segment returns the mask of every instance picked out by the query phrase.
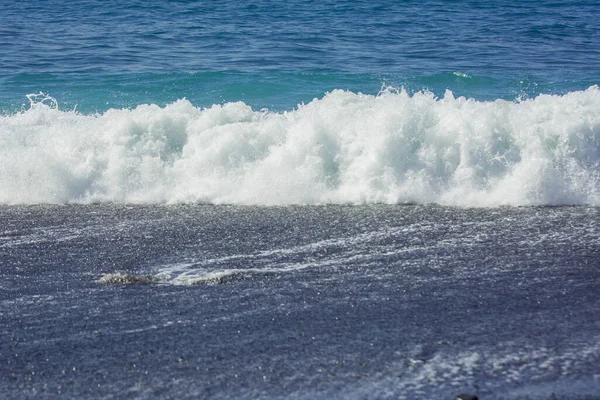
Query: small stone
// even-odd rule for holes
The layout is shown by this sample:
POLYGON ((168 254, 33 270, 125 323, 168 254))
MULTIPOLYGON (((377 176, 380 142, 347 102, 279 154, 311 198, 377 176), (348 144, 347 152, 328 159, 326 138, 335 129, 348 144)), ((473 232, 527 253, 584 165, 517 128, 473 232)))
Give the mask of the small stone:
POLYGON ((105 274, 96 280, 97 283, 108 284, 146 284, 155 282, 156 278, 152 276, 146 275, 140 275, 124 273, 108 273, 110 274, 105 274))

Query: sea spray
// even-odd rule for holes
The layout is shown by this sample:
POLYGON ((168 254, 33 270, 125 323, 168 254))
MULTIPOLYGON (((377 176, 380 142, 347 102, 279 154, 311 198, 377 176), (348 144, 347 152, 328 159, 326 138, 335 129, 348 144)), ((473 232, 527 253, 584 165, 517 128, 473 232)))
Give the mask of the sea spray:
POLYGON ((133 109, 111 109, 103 113, 87 115, 59 109, 49 96, 30 96, 30 109, 0 117, 0 204, 117 202, 124 203, 192 203, 274 205, 340 203, 435 203, 464 206, 600 204, 600 87, 593 86, 586 90, 517 101, 498 100, 486 102, 454 96, 449 90, 441 99, 429 92, 408 93, 403 90, 386 89, 376 96, 337 90, 287 112, 256 111, 242 101, 197 108, 184 98, 164 107, 143 104, 133 109))

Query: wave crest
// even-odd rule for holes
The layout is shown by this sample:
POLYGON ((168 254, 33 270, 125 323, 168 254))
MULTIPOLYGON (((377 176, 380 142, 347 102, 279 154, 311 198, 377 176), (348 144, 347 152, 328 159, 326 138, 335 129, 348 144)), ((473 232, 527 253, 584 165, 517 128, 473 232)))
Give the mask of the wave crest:
POLYGON ((411 95, 403 90, 388 89, 376 96, 337 90, 287 112, 256 111, 241 101, 199 109, 184 99, 163 107, 142 104, 134 109, 113 109, 101 114, 83 115, 73 111, 61 111, 53 104, 37 103, 27 111, 0 117, 0 203, 89 203, 93 202, 160 203, 198 202, 218 204, 252 204, 265 205, 343 203, 435 203, 464 206, 600 204, 600 89, 596 85, 586 90, 559 95, 544 95, 517 102, 498 100, 489 103, 454 96, 449 90, 442 99, 426 91, 411 95))

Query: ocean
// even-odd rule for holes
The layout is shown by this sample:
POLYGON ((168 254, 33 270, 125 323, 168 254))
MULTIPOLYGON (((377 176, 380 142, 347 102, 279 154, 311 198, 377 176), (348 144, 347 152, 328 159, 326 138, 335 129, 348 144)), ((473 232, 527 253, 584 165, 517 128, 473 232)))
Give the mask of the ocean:
POLYGON ((483 399, 600 399, 600 44, 599 1, 295 1, 285 2, 160 0, 4 1, 0 13, 0 344, 0 398, 244 398, 453 399, 462 392, 483 399))

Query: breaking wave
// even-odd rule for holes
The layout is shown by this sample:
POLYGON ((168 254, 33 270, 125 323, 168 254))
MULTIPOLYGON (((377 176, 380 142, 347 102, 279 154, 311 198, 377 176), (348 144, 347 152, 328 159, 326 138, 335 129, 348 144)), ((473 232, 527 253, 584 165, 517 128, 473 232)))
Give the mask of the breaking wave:
POLYGON ((441 99, 428 92, 410 94, 403 90, 388 89, 375 96, 337 90, 287 112, 255 110, 240 101, 200 109, 183 99, 163 107, 142 104, 134 109, 112 109, 100 114, 87 115, 60 109, 52 97, 30 95, 31 108, 21 112, 0 116, 0 204, 117 202, 122 203, 190 203, 274 205, 340 203, 434 203, 463 206, 600 204, 600 87, 593 86, 586 90, 517 101, 498 100, 486 102, 454 96, 449 90, 441 99))

